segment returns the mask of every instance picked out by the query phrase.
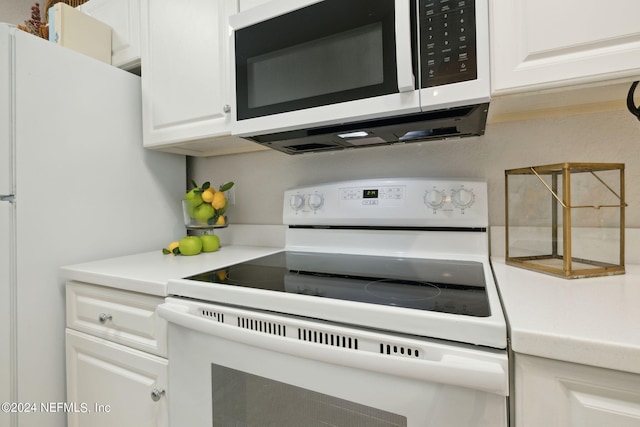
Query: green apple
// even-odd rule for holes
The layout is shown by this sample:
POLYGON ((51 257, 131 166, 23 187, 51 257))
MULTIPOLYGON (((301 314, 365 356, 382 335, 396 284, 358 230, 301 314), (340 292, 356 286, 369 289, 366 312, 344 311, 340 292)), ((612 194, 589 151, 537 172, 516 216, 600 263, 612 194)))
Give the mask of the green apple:
POLYGON ((195 211, 196 207, 193 206, 190 201, 185 201, 185 203, 184 205, 188 214, 190 218, 194 218, 195 211))
POLYGON ((203 223, 207 223, 208 220, 213 217, 215 213, 214 208, 210 204, 206 203, 202 203, 201 205, 197 206, 194 210, 193 214, 193 218, 203 223))
POLYGON ((202 242, 200 238, 196 236, 184 236, 179 242, 179 249, 181 254, 188 256, 195 255, 199 254, 202 250, 202 242))
POLYGON ((200 236, 202 243, 202 252, 214 252, 218 250, 220 246, 220 242, 218 236, 209 234, 205 234, 200 236))
POLYGON ((203 203, 202 194, 202 190, 198 187, 196 187, 191 190, 185 194, 184 199, 184 200, 188 202, 190 206, 194 208, 202 204, 203 203))

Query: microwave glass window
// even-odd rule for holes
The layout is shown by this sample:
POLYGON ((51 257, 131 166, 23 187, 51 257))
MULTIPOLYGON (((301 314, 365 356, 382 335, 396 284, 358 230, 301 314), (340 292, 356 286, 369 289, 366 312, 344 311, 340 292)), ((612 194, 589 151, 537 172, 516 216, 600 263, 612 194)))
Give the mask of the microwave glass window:
POLYGON ((326 0, 234 31, 237 118, 241 120, 350 101, 398 93, 395 22, 395 0, 326 0))
POLYGON ((345 91, 384 83, 382 23, 377 22, 369 25, 258 56, 247 59, 248 89, 248 106, 252 108, 345 91))
POLYGON ((211 364, 212 375, 213 427, 226 427, 233 426, 256 427, 272 426, 285 427, 320 427, 324 426, 347 427, 363 426, 370 427, 407 427, 406 417, 351 401, 288 384, 219 365, 211 364))

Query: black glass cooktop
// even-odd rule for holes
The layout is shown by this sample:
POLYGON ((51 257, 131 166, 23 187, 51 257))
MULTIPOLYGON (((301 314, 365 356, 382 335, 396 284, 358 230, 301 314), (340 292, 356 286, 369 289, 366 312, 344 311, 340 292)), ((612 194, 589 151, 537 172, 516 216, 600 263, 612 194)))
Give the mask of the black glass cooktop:
POLYGON ((233 286, 246 287, 270 291, 294 293, 310 296, 402 307, 423 310, 480 317, 490 316, 490 311, 482 262, 443 260, 305 252, 288 252, 284 251, 228 267, 192 276, 187 279, 233 286))

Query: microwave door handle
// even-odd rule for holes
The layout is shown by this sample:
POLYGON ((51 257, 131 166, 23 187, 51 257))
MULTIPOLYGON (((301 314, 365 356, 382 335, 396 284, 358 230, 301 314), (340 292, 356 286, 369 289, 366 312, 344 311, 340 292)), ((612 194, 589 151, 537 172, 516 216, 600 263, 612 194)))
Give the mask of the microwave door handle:
POLYGON ((396 13, 395 27, 396 39, 396 55, 398 88, 399 92, 406 92, 415 90, 415 81, 413 73, 411 45, 411 28, 410 7, 413 2, 405 1, 395 1, 396 13))

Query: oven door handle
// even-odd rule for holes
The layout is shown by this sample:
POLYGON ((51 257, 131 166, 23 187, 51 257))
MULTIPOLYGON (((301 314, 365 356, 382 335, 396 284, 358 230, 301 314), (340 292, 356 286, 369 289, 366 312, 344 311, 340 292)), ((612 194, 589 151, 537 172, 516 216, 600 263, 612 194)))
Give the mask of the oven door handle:
POLYGON ((508 397, 508 365, 506 357, 489 360, 462 354, 444 354, 436 360, 414 358, 355 350, 309 342, 238 327, 191 314, 187 306, 172 302, 166 302, 158 306, 158 314, 169 322, 190 330, 194 330, 220 338, 276 352, 333 364, 435 383, 454 385, 508 397))
POLYGON ((411 33, 411 18, 410 7, 413 2, 403 1, 395 1, 396 15, 395 24, 396 46, 396 56, 397 74, 398 92, 406 92, 415 90, 415 81, 412 64, 411 33))

